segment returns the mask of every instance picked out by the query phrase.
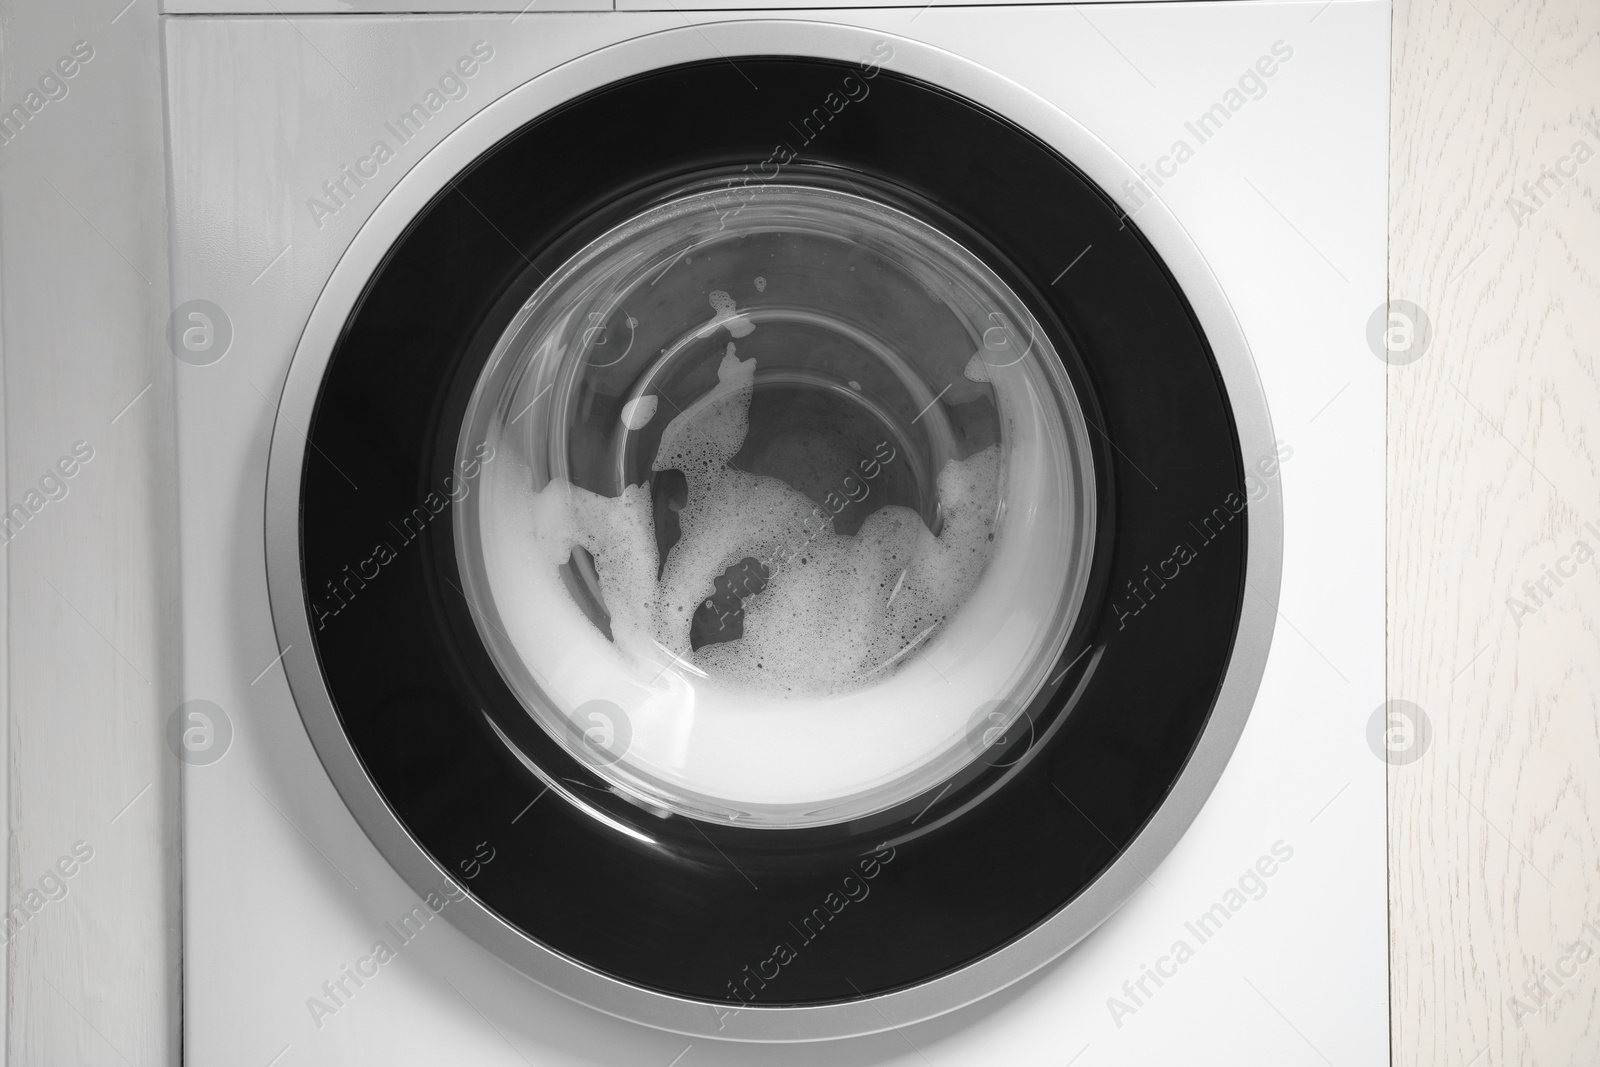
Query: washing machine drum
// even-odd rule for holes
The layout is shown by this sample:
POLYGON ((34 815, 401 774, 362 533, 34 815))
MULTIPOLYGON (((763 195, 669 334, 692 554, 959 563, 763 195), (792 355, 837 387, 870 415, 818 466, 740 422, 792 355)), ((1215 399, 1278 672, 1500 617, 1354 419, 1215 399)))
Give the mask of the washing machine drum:
MULTIPOLYGON (((367 827, 387 850, 418 850, 498 922, 473 929, 493 948, 532 944, 611 988, 743 1011, 858 1003, 957 976, 1080 905, 1079 937, 1127 893, 1089 893, 1163 806, 1206 730, 1234 649, 1245 589, 1248 493, 1228 393, 1190 304, 1134 223, 1068 161, 1006 120, 942 89, 863 65, 745 57, 668 69, 609 86, 537 119, 476 160, 415 219, 367 285, 327 365, 301 455, 299 528, 303 610, 334 720, 365 780, 337 774, 341 791, 374 790, 403 835, 367 827)), ((1063 948, 1060 944, 944 997, 969 1001, 1063 948)))

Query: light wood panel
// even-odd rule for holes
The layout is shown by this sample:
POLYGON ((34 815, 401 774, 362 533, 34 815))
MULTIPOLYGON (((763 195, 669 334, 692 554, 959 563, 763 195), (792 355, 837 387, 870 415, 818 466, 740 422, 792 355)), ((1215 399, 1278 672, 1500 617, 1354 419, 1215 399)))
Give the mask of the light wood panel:
POLYGON ((1421 704, 1435 729, 1432 747, 1418 762, 1389 771, 1393 1046, 1396 1067, 1600 1064, 1600 689, 1600 558, 1574 559, 1578 542, 1600 554, 1600 400, 1595 373, 1600 344, 1600 132, 1600 6, 1588 0, 1396 0, 1394 32, 1391 167, 1391 297, 1415 300, 1432 319, 1433 343, 1419 360, 1390 370, 1388 429, 1390 695, 1421 704), (1523 588, 1557 566, 1568 574, 1533 596, 1523 588), (1536 998, 1524 984, 1542 979, 1550 995, 1536 998), (1584 961, 1570 951, 1579 940, 1594 952, 1584 961))

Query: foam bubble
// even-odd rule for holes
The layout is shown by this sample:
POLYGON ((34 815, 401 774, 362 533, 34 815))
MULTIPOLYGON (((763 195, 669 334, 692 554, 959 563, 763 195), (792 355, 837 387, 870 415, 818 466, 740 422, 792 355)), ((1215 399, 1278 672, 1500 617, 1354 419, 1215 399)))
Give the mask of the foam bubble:
POLYGON ((718 384, 665 426, 653 468, 657 470, 680 469, 693 478, 692 472, 720 469, 740 450, 748 430, 748 413, 753 387, 755 360, 739 361, 734 343, 729 342, 718 368, 718 384))
MULTIPOLYGON (((648 486, 630 486, 617 498, 604 498, 557 479, 511 508, 497 509, 503 537, 526 544, 531 531, 537 564, 552 575, 581 546, 593 555, 616 651, 639 663, 667 652, 720 686, 739 692, 799 697, 844 693, 879 681, 902 668, 972 595, 992 554, 1001 479, 999 446, 948 463, 937 478, 943 524, 937 537, 912 509, 886 505, 868 517, 854 536, 837 534, 827 510, 779 479, 742 472, 728 465, 747 435, 756 360, 740 360, 730 342, 718 368, 718 385, 665 426, 653 469, 683 471, 689 494, 679 517, 681 536, 660 567, 648 486), (712 594, 717 577, 748 556, 760 561, 771 577, 761 592, 745 598, 742 638, 693 650, 689 634, 695 611, 712 594)), ((565 588, 549 579, 539 584, 571 599, 565 588)), ((605 641, 599 629, 586 621, 591 640, 605 641)))
POLYGON ((652 419, 658 408, 658 397, 650 395, 635 398, 624 405, 620 417, 624 426, 631 431, 643 429, 652 419))
POLYGON ((726 291, 717 290, 710 293, 709 301, 714 313, 713 326, 726 326, 732 336, 737 339, 747 336, 756 328, 745 317, 737 313, 736 303, 726 291))

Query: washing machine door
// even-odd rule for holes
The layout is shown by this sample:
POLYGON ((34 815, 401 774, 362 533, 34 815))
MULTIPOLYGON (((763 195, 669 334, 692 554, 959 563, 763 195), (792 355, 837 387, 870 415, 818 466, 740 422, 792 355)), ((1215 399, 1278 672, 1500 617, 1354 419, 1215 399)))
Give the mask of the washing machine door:
POLYGON ((269 568, 280 640, 315 648, 290 681, 317 751, 365 830, 430 906, 530 976, 601 1010, 687 1033, 774 1041, 843 1036, 904 1024, 971 1002, 1041 966, 1102 922, 1168 851, 1218 777, 1246 717, 1265 656, 1277 586, 1279 514, 1251 472, 1273 452, 1264 403, 1236 326, 1204 266, 1160 207, 1130 219, 1103 190, 1121 166, 1069 120, 986 72, 920 46, 835 27, 751 23, 624 45, 537 81, 467 123, 377 210, 319 304, 287 383, 269 477, 269 568))

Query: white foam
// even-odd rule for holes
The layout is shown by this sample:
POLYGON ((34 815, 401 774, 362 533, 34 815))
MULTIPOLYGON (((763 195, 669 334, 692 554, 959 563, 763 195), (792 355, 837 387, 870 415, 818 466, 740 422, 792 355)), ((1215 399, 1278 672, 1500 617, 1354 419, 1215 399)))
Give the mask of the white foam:
POLYGON ((659 401, 653 394, 634 398, 625 404, 620 415, 621 423, 632 432, 643 429, 652 419, 657 410, 659 401))
POLYGON ((631 723, 631 747, 606 773, 650 796, 702 796, 713 810, 825 810, 833 801, 911 779, 937 781, 971 757, 965 739, 971 713, 1002 694, 1031 690, 1046 667, 1074 551, 1066 444, 1050 426, 1027 363, 994 372, 1009 450, 992 449, 946 466, 939 479, 943 521, 940 538, 904 508, 881 508, 850 538, 813 518, 813 502, 785 484, 728 468, 744 439, 755 366, 729 350, 721 361, 718 386, 665 427, 656 466, 683 469, 691 493, 680 518, 682 534, 659 581, 650 492, 640 484, 609 500, 557 480, 545 484, 516 445, 491 431, 505 446, 485 469, 477 503, 485 575, 492 594, 491 645, 504 638, 513 651, 501 669, 525 673, 531 714, 569 718, 588 701, 605 700, 623 709, 631 723), (765 591, 745 599, 744 637, 694 652, 688 646, 692 615, 725 567, 747 555, 769 561, 774 573, 765 591), (576 545, 593 554, 613 641, 584 614, 560 577, 576 545))
POLYGON ((904 667, 908 649, 927 640, 969 598, 990 556, 1000 481, 998 446, 948 464, 937 479, 943 526, 936 538, 916 511, 885 505, 869 516, 855 535, 839 535, 809 496, 781 481, 730 467, 747 434, 756 361, 740 361, 731 342, 718 369, 719 384, 665 427, 654 468, 681 470, 687 482, 687 502, 679 516, 681 535, 658 579, 652 511, 646 487, 634 486, 610 500, 557 480, 533 495, 523 516, 507 515, 505 521, 526 523, 540 543, 541 558, 559 567, 580 544, 594 556, 617 650, 638 658, 658 648, 694 666, 719 685, 739 692, 808 697, 849 691, 904 667), (696 609, 714 592, 714 580, 731 566, 750 556, 768 568, 770 579, 764 591, 744 599, 743 638, 694 650, 689 636, 696 609))
MULTIPOLYGON (((765 591, 745 600, 744 636, 738 641, 707 646, 693 658, 710 675, 746 690, 808 695, 849 691, 904 667, 907 650, 928 640, 963 604, 977 584, 990 555, 998 483, 999 451, 992 447, 967 460, 950 462, 938 478, 944 525, 936 538, 915 511, 891 505, 872 513, 854 536, 836 534, 829 523, 815 538, 794 547, 786 565, 777 567, 765 591)), ((732 472, 727 501, 760 500, 762 517, 810 513, 810 501, 783 483, 732 472)), ((715 512, 704 519, 706 526, 734 527, 715 512)), ((703 571, 692 574, 683 593, 705 578, 703 571)), ((693 560, 702 566, 711 562, 706 553, 693 560)))
POLYGON ((712 326, 726 326, 732 336, 737 339, 748 335, 756 328, 748 319, 738 313, 735 301, 726 291, 717 290, 710 293, 709 301, 714 313, 712 326))
POLYGON ((752 394, 755 360, 739 361, 734 344, 729 342, 718 368, 718 384, 668 423, 663 432, 654 463, 654 470, 680 469, 685 471, 720 470, 741 448, 748 430, 748 411, 752 394))
MULTIPOLYGON (((1000 699, 1025 703, 1054 671, 1083 589, 1095 514, 1089 440, 1061 364, 1044 336, 1011 339, 1011 322, 1032 324, 997 279, 946 239, 896 212, 841 194, 792 190, 724 235, 698 199, 620 230, 526 307, 479 383, 459 448, 495 447, 476 490, 455 510, 458 556, 476 627, 498 670, 531 717, 617 791, 673 811, 772 826, 799 826, 854 818, 935 788, 973 758, 972 724, 1000 699), (989 387, 978 386, 934 352, 882 352, 906 385, 953 386, 947 404, 983 395, 993 400, 1003 448, 918 474, 946 496, 935 539, 920 518, 869 497, 849 514, 876 513, 850 538, 815 518, 812 502, 784 485, 731 469, 747 430, 754 366, 727 352, 716 389, 684 419, 663 397, 645 432, 662 431, 661 465, 678 465, 694 486, 679 518, 683 534, 660 567, 649 488, 638 484, 607 500, 551 477, 567 471, 574 420, 591 417, 583 397, 589 383, 602 394, 624 380, 572 344, 589 312, 628 301, 659 302, 646 290, 681 251, 757 232, 839 233, 844 220, 961 320, 989 387), (743 638, 695 651, 688 647, 692 620, 722 572, 748 555, 771 561, 769 585, 743 600, 743 638), (628 741, 603 762, 576 738, 600 701, 628 741), (594 619, 584 577, 595 582, 607 619, 594 619), (594 556, 595 569, 567 567, 576 547, 594 556), (557 390, 538 418, 521 416, 549 389, 557 390)), ((826 292, 794 292, 768 308, 764 294, 811 284, 796 275, 763 287, 743 270, 711 278, 730 291, 698 288, 685 335, 636 381, 659 381, 687 342, 745 345, 753 329, 819 303, 826 292)), ((631 462, 629 430, 645 409, 643 402, 602 430, 605 464, 631 462)), ((849 301, 840 321, 872 316, 872 302, 849 301)), ((838 491, 861 496, 860 466, 850 486, 841 470, 838 491)), ((870 383, 849 382, 850 395, 873 391, 870 383)), ((726 261, 708 251, 702 271, 726 261)))

